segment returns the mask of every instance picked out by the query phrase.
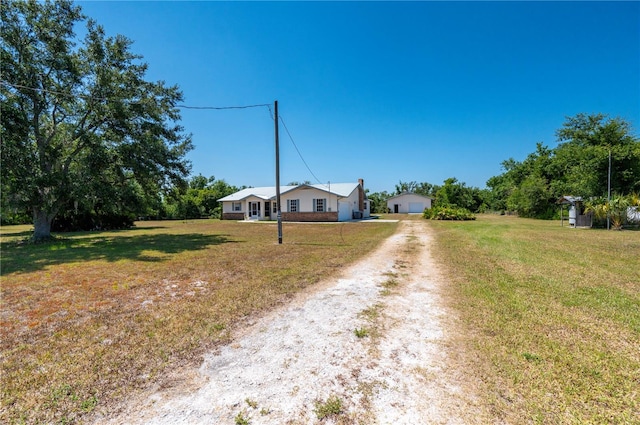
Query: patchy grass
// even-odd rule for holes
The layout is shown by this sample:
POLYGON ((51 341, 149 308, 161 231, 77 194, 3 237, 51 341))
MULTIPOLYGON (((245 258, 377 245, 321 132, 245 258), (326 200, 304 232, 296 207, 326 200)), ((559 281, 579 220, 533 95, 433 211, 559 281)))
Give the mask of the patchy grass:
POLYGON ((138 222, 136 228, 124 231, 72 233, 45 244, 25 244, 31 226, 5 226, 0 229, 2 248, 2 309, 0 317, 2 392, 0 423, 76 423, 92 412, 109 413, 121 402, 153 384, 162 384, 167 372, 179 367, 199 364, 203 353, 219 344, 229 342, 231 333, 253 315, 259 315, 287 301, 295 293, 339 271, 346 265, 365 255, 396 230, 397 223, 283 224, 283 245, 278 245, 276 224, 200 220, 187 222, 138 222))
POLYGON ((241 412, 237 414, 237 415, 235 418, 235 424, 238 425, 248 425, 250 424, 250 420, 246 417, 245 417, 244 413, 241 412))
POLYGON ((354 333, 357 338, 364 338, 368 336, 369 336, 369 331, 367 328, 361 327, 362 328, 358 328, 354 329, 354 333))
POLYGON ((399 283, 398 277, 397 273, 387 273, 387 279, 380 284, 382 288, 381 294, 386 295, 390 295, 393 293, 392 290, 398 287, 399 283))
POLYGON ((315 407, 314 411, 318 419, 322 420, 328 418, 339 415, 343 413, 343 403, 341 398, 336 395, 332 395, 325 401, 316 400, 315 407))
POLYGON ((570 424, 599 423, 636 424, 640 416, 640 237, 640 232, 573 229, 560 226, 559 222, 522 219, 486 215, 473 222, 428 222, 436 232, 437 247, 434 254, 447 271, 450 289, 451 306, 458 311, 467 329, 459 336, 467 345, 469 370, 483 386, 480 393, 485 394, 497 421, 508 423, 559 423, 570 424))
POLYGON ((379 341, 384 335, 385 330, 384 317, 384 311, 385 305, 381 303, 376 303, 361 311, 358 316, 366 321, 368 325, 355 329, 354 332, 355 336, 360 339, 365 338, 369 338, 368 350, 371 355, 377 358, 379 357, 379 341))

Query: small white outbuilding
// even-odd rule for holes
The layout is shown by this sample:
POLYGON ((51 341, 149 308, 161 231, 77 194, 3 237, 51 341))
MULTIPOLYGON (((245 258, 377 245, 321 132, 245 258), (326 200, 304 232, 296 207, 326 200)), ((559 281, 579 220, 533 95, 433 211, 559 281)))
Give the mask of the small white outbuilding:
POLYGON ((391 213, 421 213, 426 209, 431 208, 433 198, 413 193, 406 192, 387 199, 387 207, 391 213))

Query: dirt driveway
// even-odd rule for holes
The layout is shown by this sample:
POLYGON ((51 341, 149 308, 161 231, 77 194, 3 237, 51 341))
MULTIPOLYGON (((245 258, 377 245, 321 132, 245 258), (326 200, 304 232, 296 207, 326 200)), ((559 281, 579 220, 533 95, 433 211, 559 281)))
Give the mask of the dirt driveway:
POLYGON ((341 276, 318 285, 285 307, 249 325, 231 344, 207 355, 202 366, 180 385, 155 392, 132 404, 118 418, 100 418, 100 423, 163 424, 395 424, 460 424, 477 423, 481 415, 468 379, 458 365, 450 336, 454 332, 456 320, 443 304, 443 290, 446 284, 431 256, 432 238, 427 224, 419 219, 400 222, 399 230, 382 244, 373 254, 344 271, 341 276))

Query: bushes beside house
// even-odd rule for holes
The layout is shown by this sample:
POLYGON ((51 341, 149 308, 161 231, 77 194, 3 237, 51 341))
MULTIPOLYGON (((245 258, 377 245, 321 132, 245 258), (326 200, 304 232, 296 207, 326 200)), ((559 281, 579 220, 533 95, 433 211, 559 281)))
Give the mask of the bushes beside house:
POLYGON ((442 206, 436 206, 430 209, 425 209, 423 213, 423 217, 427 219, 438 220, 454 220, 458 221, 467 220, 475 220, 476 218, 474 214, 467 209, 459 207, 448 205, 444 205, 442 206))

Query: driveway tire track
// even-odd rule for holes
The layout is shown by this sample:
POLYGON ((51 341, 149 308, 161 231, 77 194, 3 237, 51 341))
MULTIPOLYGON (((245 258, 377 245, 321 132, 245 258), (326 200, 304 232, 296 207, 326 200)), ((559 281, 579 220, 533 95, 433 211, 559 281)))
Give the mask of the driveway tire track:
POLYGON ((464 379, 449 361, 446 341, 450 316, 442 302, 442 277, 430 254, 432 242, 428 225, 420 220, 401 221, 398 231, 382 243, 374 253, 346 269, 339 277, 319 284, 311 293, 298 297, 294 302, 258 320, 234 338, 235 342, 207 355, 196 376, 187 384, 156 392, 126 408, 123 414, 102 423, 159 424, 236 424, 241 418, 252 424, 434 424, 453 424, 472 423, 477 411, 474 395, 465 390, 464 379), (319 420, 316 409, 332 397, 342 402, 341 413, 319 420), (358 338, 355 329, 369 329, 369 337, 358 338))

